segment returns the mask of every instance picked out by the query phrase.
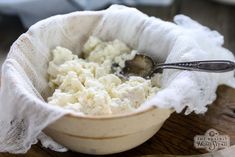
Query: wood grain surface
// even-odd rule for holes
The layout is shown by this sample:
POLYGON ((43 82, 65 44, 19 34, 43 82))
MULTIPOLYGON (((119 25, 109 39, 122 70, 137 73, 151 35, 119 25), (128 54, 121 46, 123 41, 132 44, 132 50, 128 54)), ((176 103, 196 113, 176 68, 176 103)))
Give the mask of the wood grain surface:
MULTIPOLYGON (((195 135, 203 135, 208 129, 213 128, 217 130, 222 135, 228 135, 231 141, 231 145, 235 145, 235 90, 225 86, 219 86, 217 93, 218 98, 214 103, 210 105, 207 113, 203 115, 189 114, 191 115, 186 116, 182 114, 178 114, 174 113, 165 123, 158 133, 149 140, 140 146, 131 150, 122 153, 106 156, 109 157, 122 157, 143 156, 148 157, 161 156, 163 155, 153 155, 156 154, 187 155, 208 153, 204 150, 194 148, 193 141, 195 135)), ((202 24, 208 26, 212 29, 218 30, 220 33, 224 35, 225 43, 225 47, 235 52, 235 19, 234 21, 235 13, 235 6, 230 6, 221 4, 208 0, 176 0, 174 4, 168 7, 151 7, 149 6, 137 8, 150 15, 159 17, 165 20, 172 20, 173 16, 177 14, 185 14, 200 22, 202 24)), ((55 152, 41 147, 39 144, 33 146, 26 154, 21 155, 17 155, 5 153, 0 153, 0 157, 13 157, 17 156, 26 157, 78 157, 87 157, 88 155, 77 153, 70 151, 63 153, 55 152)), ((224 156, 229 157, 235 157, 235 146, 232 146, 226 151, 222 153, 220 152, 212 154, 205 154, 205 157, 209 156, 220 157, 224 153, 224 156)), ((20 24, 17 25, 22 29, 16 28, 18 31, 12 36, 16 38, 20 32, 24 30, 20 24)), ((1 35, 5 33, 0 30, 0 37, 0 41, 5 38, 1 35)), ((0 46, 0 52, 3 51, 0 46)), ((8 48, 4 47, 4 51, 8 48)), ((9 28, 8 31, 12 31, 9 28)), ((198 155, 193 157, 199 157, 198 155)))

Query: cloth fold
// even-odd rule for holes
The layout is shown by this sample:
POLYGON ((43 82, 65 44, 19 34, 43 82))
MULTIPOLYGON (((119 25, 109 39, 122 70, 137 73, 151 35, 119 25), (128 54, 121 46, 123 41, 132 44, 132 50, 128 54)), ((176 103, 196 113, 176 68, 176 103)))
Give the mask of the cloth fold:
MULTIPOLYGON (((79 54, 84 44, 90 35, 96 36, 104 40, 111 40, 118 39, 124 42, 134 49, 151 56, 157 62, 169 62, 212 59, 225 59, 234 61, 233 53, 222 47, 223 42, 223 38, 217 31, 212 31, 192 20, 188 17, 181 15, 176 16, 174 20, 176 24, 170 22, 166 22, 154 17, 150 17, 133 8, 118 5, 114 5, 106 10, 94 12, 93 11, 77 12, 52 17, 39 22, 32 26, 26 33, 22 34, 12 46, 5 62, 2 67, 1 87, 0 96, 0 152, 23 153, 30 149, 31 145, 36 143, 41 140, 42 145, 56 151, 67 151, 62 146, 56 143, 50 138, 43 134, 42 130, 52 123, 71 111, 47 104, 45 99, 52 94, 48 86, 48 77, 47 73, 48 63, 51 59, 51 50, 57 46, 63 46, 79 54)), ((219 84, 225 84, 235 88, 234 72, 229 72, 221 74, 204 73, 174 70, 163 70, 162 90, 156 94, 153 98, 141 106, 145 107, 152 105, 156 105, 157 107, 174 108, 177 112, 181 112, 187 106, 186 115, 192 112, 203 113, 207 110, 206 105, 211 103, 216 97, 215 92, 219 84)))

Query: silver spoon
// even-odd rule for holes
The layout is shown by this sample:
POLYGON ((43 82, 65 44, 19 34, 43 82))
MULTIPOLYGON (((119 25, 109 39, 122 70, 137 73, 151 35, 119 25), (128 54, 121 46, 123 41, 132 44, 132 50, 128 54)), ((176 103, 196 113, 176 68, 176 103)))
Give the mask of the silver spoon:
POLYGON ((135 75, 145 77, 150 77, 155 73, 159 72, 159 70, 164 69, 178 69, 183 70, 198 71, 216 73, 221 73, 231 71, 235 69, 235 63, 231 61, 225 60, 213 60, 195 61, 183 62, 169 63, 155 64, 155 63, 151 57, 142 54, 138 54, 131 60, 129 60, 125 62, 125 66, 120 73, 121 74, 125 76, 130 76, 135 75))

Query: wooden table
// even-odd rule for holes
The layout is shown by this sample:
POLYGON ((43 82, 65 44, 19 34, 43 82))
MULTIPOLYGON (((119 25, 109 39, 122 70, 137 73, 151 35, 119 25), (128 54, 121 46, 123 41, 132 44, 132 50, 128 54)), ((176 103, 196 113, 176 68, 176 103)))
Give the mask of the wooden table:
MULTIPOLYGON (((206 151, 202 149, 196 149, 193 145, 193 139, 195 135, 203 135, 208 129, 213 128, 219 131, 220 134, 225 134, 230 136, 231 144, 235 145, 235 90, 225 86, 222 86, 218 88, 217 94, 218 98, 212 105, 210 105, 207 113, 203 115, 197 115, 193 114, 186 116, 182 114, 173 113, 157 134, 149 140, 140 146, 129 151, 114 155, 110 155, 110 157, 126 157, 147 155, 156 154, 188 155, 206 153, 206 151)), ((222 34, 224 35, 225 43, 225 47, 235 52, 235 7, 224 5, 207 0, 177 0, 172 6, 166 7, 139 7, 139 9, 148 14, 159 17, 165 20, 172 20, 173 16, 177 14, 185 14, 189 16, 212 29, 218 30, 222 34)), ((63 153, 55 152, 41 147, 40 144, 32 146, 32 147, 27 154, 21 155, 14 155, 6 153, 0 153, 0 157, 11 157, 15 156, 30 157, 37 157, 41 156, 46 157, 74 157, 76 156, 85 157, 89 155, 80 154, 70 151, 63 153)), ((7 38, 10 30, 12 35, 10 36, 9 43, 5 43, 5 47, 0 47, 0 52, 9 48, 9 46, 19 33, 23 31, 22 26, 18 24, 17 31, 13 32, 7 27, 2 27, 6 30, 0 29, 0 41, 7 38)), ((235 147, 233 146, 232 148, 234 152, 235 147)), ((15 25, 13 27, 14 30, 15 25)))

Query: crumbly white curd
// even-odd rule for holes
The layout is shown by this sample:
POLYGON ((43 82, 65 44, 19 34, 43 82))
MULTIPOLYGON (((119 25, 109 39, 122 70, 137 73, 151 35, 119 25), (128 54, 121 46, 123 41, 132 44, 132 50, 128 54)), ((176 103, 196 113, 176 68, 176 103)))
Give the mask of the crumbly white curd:
POLYGON ((85 44, 82 52, 84 59, 80 58, 69 50, 62 47, 56 47, 52 52, 53 58, 49 63, 48 71, 49 77, 49 85, 54 91, 53 95, 48 98, 48 103, 52 105, 57 105, 62 107, 68 109, 88 115, 107 115, 131 112, 138 108, 142 103, 154 95, 158 91, 160 87, 149 80, 136 76, 130 76, 127 80, 123 80, 113 73, 114 71, 118 71, 125 66, 125 61, 134 58, 136 51, 131 49, 124 43, 118 40, 107 42, 102 41, 95 37, 91 36, 85 44))

